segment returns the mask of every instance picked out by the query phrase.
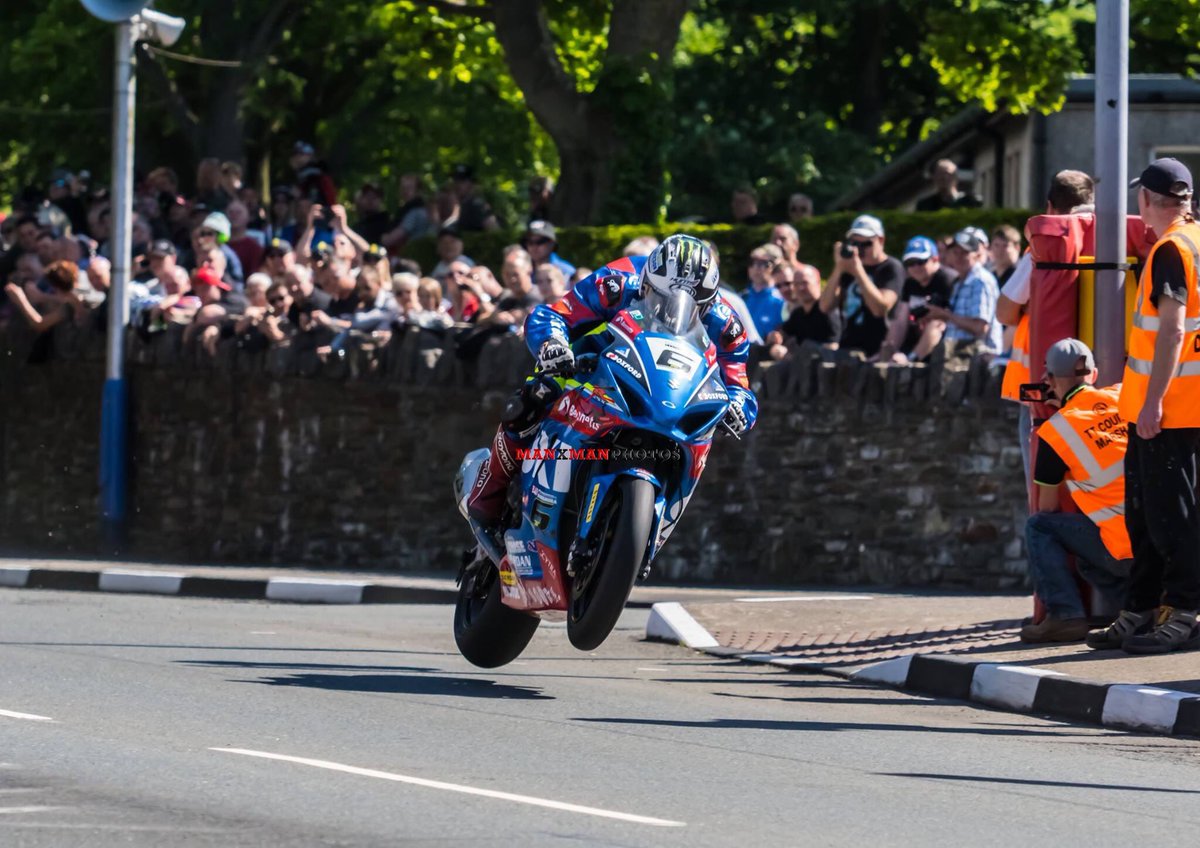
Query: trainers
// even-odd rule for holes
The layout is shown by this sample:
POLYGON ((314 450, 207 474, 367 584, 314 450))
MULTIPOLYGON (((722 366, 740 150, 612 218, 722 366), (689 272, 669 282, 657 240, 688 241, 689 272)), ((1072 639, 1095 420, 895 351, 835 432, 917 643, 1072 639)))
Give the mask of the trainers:
POLYGON ((1083 618, 1057 619, 1048 617, 1036 624, 1030 623, 1022 627, 1020 631, 1020 641, 1027 643, 1043 643, 1076 642, 1085 638, 1090 630, 1087 620, 1083 618))
POLYGON ((1154 620, 1153 610, 1138 612, 1122 610, 1114 622, 1106 628, 1087 633, 1086 644, 1091 648, 1099 650, 1115 650, 1121 648, 1127 638, 1148 632, 1152 627, 1154 620))
POLYGON ((1197 611, 1180 610, 1169 606, 1160 607, 1157 623, 1153 630, 1142 634, 1130 635, 1121 646, 1124 651, 1131 654, 1158 654, 1200 647, 1200 626, 1197 619, 1197 611))

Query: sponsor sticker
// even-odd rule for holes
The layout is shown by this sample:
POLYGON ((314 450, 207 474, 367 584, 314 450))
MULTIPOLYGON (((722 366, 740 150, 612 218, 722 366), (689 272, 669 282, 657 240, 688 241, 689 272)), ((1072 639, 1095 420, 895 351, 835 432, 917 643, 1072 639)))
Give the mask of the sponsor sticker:
POLYGON ((590 523, 592 520, 600 487, 600 483, 595 483, 593 487, 591 496, 585 518, 585 523, 590 523))

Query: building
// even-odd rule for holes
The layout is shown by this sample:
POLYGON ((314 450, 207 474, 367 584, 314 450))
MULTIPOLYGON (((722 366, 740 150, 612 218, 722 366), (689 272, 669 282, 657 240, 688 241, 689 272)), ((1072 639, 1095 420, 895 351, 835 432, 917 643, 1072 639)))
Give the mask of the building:
MULTIPOLYGON (((834 202, 835 209, 903 208, 913 210, 918 199, 932 192, 927 175, 937 159, 949 158, 960 166, 960 187, 981 197, 986 207, 1042 208, 1050 176, 1065 168, 1094 171, 1094 76, 1088 75, 1070 79, 1062 109, 1050 115, 990 113, 973 106, 953 116, 928 138, 896 157, 892 162, 834 202)), ((1173 75, 1131 75, 1129 80, 1128 171, 1134 177, 1154 158, 1174 155, 1200 175, 1200 81, 1173 75)))

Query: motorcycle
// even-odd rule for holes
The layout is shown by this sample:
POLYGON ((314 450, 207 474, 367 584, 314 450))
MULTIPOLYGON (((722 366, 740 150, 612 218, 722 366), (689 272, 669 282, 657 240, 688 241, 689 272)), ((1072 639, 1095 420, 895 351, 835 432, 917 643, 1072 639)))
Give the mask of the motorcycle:
POLYGON ((589 652, 599 646, 614 628, 636 580, 647 578, 653 561, 681 517, 703 471, 715 432, 727 413, 730 400, 718 370, 717 357, 694 300, 685 291, 666 296, 650 290, 608 321, 575 343, 576 361, 572 374, 538 372, 531 380, 556 379, 563 392, 543 421, 531 447, 516 457, 522 464, 511 484, 499 530, 488 531, 468 516, 467 501, 490 451, 484 447, 465 455, 453 487, 460 510, 471 526, 476 544, 465 556, 459 576, 453 634, 460 652, 472 664, 490 669, 513 661, 529 643, 542 618, 566 620, 568 638, 575 648, 589 652))

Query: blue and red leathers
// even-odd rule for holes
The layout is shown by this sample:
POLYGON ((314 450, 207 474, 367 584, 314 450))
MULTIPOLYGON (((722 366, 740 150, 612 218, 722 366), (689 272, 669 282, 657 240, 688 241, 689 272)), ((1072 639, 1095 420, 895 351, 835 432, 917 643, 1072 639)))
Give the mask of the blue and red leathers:
MULTIPOLYGON (((536 305, 526 319, 524 328, 527 345, 536 358, 545 342, 553 338, 572 342, 609 320, 636 298, 641 288, 640 275, 646 257, 625 257, 609 263, 582 280, 557 303, 536 305)), ((482 469, 467 505, 472 516, 486 526, 498 521, 509 483, 518 466, 516 450, 531 445, 541 420, 558 397, 545 381, 531 381, 508 403, 493 442, 489 461, 482 469)), ((757 399, 749 387, 746 365, 750 345, 741 322, 727 303, 719 296, 704 312, 701 320, 715 348, 720 373, 732 403, 741 403, 750 428, 754 425, 758 412, 757 399)))

